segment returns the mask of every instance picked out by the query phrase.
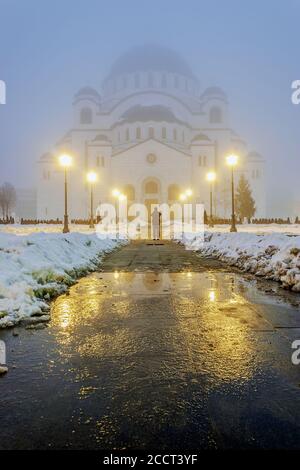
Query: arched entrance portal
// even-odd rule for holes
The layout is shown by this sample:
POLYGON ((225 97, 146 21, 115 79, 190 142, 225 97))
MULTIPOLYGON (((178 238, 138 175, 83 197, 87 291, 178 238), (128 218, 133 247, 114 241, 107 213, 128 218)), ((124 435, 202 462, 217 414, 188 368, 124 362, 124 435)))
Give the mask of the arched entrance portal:
POLYGON ((151 215, 153 207, 151 211, 151 206, 161 203, 161 184, 158 178, 152 177, 148 177, 143 181, 142 188, 143 200, 148 212, 148 225, 149 223, 148 232, 148 237, 151 237, 151 215))
POLYGON ((153 177, 149 177, 143 181, 142 188, 143 199, 148 211, 148 216, 151 212, 151 205, 159 204, 161 201, 161 184, 158 178, 153 177))

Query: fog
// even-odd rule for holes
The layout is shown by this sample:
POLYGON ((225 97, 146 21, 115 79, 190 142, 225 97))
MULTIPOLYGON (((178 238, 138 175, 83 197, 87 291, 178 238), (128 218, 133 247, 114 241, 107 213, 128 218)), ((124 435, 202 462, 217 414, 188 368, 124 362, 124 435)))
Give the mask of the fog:
POLYGON ((115 59, 130 47, 147 43, 161 44, 175 50, 187 61, 200 83, 200 92, 210 85, 218 85, 224 89, 229 98, 231 125, 251 146, 249 150, 255 149, 263 155, 267 162, 267 174, 268 216, 300 214, 299 155, 300 133, 300 107, 291 103, 292 82, 300 78, 298 43, 300 4, 299 0, 289 0, 284 2, 260 1, 243 2, 230 0, 226 1, 144 1, 54 0, 25 0, 0 0, 0 79, 6 83, 6 105, 0 105, 0 182, 9 181, 19 188, 34 187, 38 160, 41 154, 49 150, 72 125, 72 97, 80 87, 87 85, 94 87, 101 93, 101 84, 115 59))

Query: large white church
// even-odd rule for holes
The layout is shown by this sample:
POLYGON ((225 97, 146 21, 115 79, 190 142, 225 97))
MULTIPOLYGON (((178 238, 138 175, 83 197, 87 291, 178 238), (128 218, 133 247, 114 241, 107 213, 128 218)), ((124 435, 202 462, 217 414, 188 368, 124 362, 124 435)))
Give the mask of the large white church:
POLYGON ((58 163, 58 155, 62 152, 70 152, 73 157, 73 164, 69 171, 69 212, 71 218, 88 218, 90 195, 86 177, 87 171, 94 170, 99 176, 94 189, 95 207, 100 203, 113 202, 112 190, 117 189, 127 196, 128 205, 134 202, 149 204, 177 202, 180 194, 192 189, 191 201, 205 204, 207 210, 209 205, 209 185, 206 179, 207 172, 214 170, 217 175, 214 194, 214 212, 221 217, 228 217, 230 213, 230 173, 225 160, 227 155, 233 152, 239 155, 239 164, 236 170, 236 181, 243 172, 250 184, 257 208, 256 217, 265 217, 265 161, 259 153, 248 150, 247 144, 230 126, 228 99, 224 91, 218 87, 214 86, 201 90, 197 79, 187 63, 174 51, 159 46, 143 46, 131 49, 117 60, 112 66, 110 72, 103 82, 101 94, 91 87, 84 87, 75 94, 73 104, 73 125, 61 140, 39 159, 37 206, 38 219, 54 219, 63 217, 63 172, 58 163))

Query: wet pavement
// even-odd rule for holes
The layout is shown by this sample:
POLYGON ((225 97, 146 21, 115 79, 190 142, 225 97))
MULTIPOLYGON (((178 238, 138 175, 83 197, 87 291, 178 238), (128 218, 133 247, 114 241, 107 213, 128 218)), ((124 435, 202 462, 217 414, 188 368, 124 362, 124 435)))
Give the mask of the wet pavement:
POLYGON ((0 336, 7 344, 9 373, 0 379, 0 449, 70 448, 75 449, 150 449, 170 450, 242 448, 300 448, 300 367, 291 363, 291 342, 300 338, 300 309, 258 289, 255 281, 229 271, 213 260, 203 259, 175 244, 133 243, 108 255, 103 265, 103 271, 84 278, 71 288, 69 294, 59 297, 52 305, 52 319, 47 329, 37 331, 14 328, 20 336, 12 336, 12 330, 1 331, 0 336))

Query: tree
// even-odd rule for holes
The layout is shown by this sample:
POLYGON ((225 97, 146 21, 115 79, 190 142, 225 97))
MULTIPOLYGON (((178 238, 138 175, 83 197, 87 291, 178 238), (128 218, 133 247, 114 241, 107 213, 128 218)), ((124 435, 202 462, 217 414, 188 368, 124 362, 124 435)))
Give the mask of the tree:
POLYGON ((236 212, 238 216, 241 220, 247 218, 249 223, 256 211, 255 202, 252 196, 252 192, 249 184, 247 180, 244 175, 241 175, 237 188, 236 193, 235 199, 236 207, 236 212))
POLYGON ((16 191, 13 185, 9 183, 5 182, 0 188, 0 205, 2 213, 3 219, 9 219, 10 216, 12 211, 15 206, 16 202, 16 191))

